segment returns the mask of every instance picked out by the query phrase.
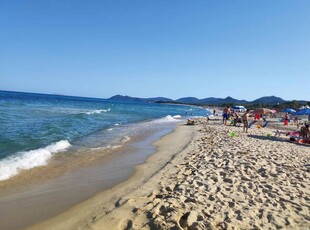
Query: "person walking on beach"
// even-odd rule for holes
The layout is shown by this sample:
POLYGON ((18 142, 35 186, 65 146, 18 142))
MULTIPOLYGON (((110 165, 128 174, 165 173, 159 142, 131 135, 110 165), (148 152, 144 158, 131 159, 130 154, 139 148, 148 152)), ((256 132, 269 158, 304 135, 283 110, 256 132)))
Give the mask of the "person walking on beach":
POLYGON ((227 125, 227 121, 229 118, 231 112, 229 107, 228 105, 225 109, 224 107, 223 114, 223 124, 227 125))
POLYGON ((243 125, 243 132, 247 132, 246 133, 248 132, 249 121, 248 123, 249 114, 249 110, 247 109, 245 113, 245 115, 244 113, 242 117, 243 125))

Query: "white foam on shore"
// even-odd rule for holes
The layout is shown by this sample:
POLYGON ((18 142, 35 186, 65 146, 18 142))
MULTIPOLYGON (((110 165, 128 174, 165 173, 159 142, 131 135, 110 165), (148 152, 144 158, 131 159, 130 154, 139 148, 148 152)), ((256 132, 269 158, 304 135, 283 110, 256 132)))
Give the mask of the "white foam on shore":
POLYGON ((121 139, 121 143, 123 143, 123 144, 129 141, 130 141, 131 138, 129 136, 125 136, 121 139))
POLYGON ((157 119, 150 121, 149 124, 152 124, 157 123, 155 124, 162 123, 169 123, 169 122, 171 123, 180 122, 182 117, 180 116, 182 115, 174 115, 176 116, 167 115, 167 116, 157 119))
POLYGON ((89 150, 106 150, 113 149, 111 150, 116 149, 122 147, 122 145, 108 145, 104 147, 89 148, 91 149, 89 150))
POLYGON ((170 116, 172 115, 167 115, 166 117, 158 119, 159 120, 155 120, 155 121, 160 122, 175 122, 180 121, 178 120, 182 117, 180 115, 170 116))
POLYGON ((12 156, 6 158, 0 161, 0 181, 8 179, 18 174, 21 170, 25 170, 40 166, 46 165, 49 159, 56 153, 64 150, 70 147, 71 145, 68 140, 61 140, 61 141, 54 143, 43 148, 32 150, 25 152, 20 152, 12 156))

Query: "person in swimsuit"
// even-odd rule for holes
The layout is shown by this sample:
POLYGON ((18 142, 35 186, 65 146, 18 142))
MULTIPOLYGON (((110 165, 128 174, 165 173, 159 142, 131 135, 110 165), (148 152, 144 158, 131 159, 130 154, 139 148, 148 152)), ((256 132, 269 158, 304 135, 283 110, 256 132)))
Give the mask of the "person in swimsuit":
POLYGON ((245 115, 244 113, 242 117, 243 125, 243 132, 246 132, 247 134, 248 130, 249 123, 248 120, 249 114, 249 110, 246 110, 246 111, 245 115))
POLYGON ((227 125, 227 121, 229 118, 229 116, 231 112, 229 108, 229 107, 228 105, 225 109, 224 107, 223 114, 223 124, 227 125))

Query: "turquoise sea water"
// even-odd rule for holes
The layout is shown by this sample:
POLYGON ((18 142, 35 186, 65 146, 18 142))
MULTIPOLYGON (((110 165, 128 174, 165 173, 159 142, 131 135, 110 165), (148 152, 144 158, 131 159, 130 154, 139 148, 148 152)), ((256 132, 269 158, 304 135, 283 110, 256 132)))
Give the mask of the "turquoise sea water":
POLYGON ((151 103, 124 103, 110 100, 52 95, 0 91, 0 180, 4 180, 18 174, 20 170, 27 169, 46 164, 51 157, 60 152, 71 150, 77 151, 81 149, 111 148, 115 146, 119 146, 130 140, 131 136, 144 132, 148 130, 151 132, 153 127, 159 127, 162 125, 174 125, 179 122, 183 122, 189 114, 193 116, 205 116, 209 111, 198 107, 151 103))

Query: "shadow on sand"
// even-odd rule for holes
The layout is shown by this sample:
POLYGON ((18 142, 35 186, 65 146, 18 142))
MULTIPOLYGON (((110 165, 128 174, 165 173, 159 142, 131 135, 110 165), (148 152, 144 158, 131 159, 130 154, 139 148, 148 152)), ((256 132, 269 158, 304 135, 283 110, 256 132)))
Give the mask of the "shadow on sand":
POLYGON ((248 135, 248 137, 253 138, 259 139, 262 140, 266 140, 280 142, 289 142, 293 144, 301 145, 303 146, 310 147, 310 145, 308 144, 300 143, 296 141, 291 141, 288 139, 284 139, 279 137, 271 136, 270 137, 258 135, 248 135))
POLYGON ((273 136, 267 137, 268 136, 256 135, 249 134, 251 135, 247 135, 249 136, 247 137, 254 138, 262 140, 266 140, 280 142, 289 142, 289 140, 287 139, 285 139, 273 136))

